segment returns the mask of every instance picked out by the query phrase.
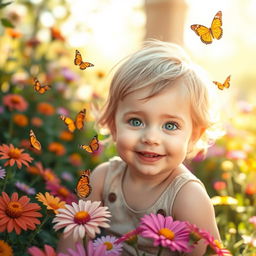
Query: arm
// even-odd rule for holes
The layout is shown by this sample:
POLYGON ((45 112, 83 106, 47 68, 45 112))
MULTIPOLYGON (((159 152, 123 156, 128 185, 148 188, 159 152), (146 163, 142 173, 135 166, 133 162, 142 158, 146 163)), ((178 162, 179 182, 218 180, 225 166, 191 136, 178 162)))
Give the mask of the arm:
MULTIPOLYGON (((178 193, 174 203, 173 210, 173 215, 176 220, 184 221, 188 221, 193 224, 194 224, 201 229, 208 231, 216 239, 220 240, 220 236, 215 219, 215 214, 213 206, 209 197, 207 193, 204 189, 199 183, 195 182, 189 182, 184 185, 178 193)), ((206 244, 200 240, 195 248, 192 252, 186 255, 193 256, 203 256, 206 249, 206 244)))
MULTIPOLYGON (((107 172, 109 163, 106 162, 101 164, 95 168, 90 177, 90 184, 92 187, 92 191, 88 198, 85 200, 97 201, 101 201, 102 203, 102 195, 105 177, 107 172)), ((66 253, 66 250, 69 248, 75 249, 75 243, 71 237, 64 238, 62 234, 58 243, 57 249, 57 253, 58 252, 66 253)), ((80 239, 78 242, 82 242, 80 239)))

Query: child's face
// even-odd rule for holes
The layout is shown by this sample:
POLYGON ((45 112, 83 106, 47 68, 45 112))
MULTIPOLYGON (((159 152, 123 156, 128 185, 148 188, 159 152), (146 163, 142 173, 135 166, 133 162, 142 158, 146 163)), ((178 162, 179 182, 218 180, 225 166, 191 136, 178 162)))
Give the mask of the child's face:
POLYGON ((174 169, 183 162, 189 149, 192 133, 192 122, 190 110, 190 103, 188 98, 183 91, 182 84, 179 84, 165 90, 159 94, 147 100, 140 100, 148 95, 148 89, 142 89, 126 96, 123 101, 119 101, 115 119, 115 130, 112 131, 113 138, 116 143, 117 150, 121 158, 128 164, 128 168, 132 171, 138 172, 144 175, 155 175, 164 172, 168 172, 174 169))

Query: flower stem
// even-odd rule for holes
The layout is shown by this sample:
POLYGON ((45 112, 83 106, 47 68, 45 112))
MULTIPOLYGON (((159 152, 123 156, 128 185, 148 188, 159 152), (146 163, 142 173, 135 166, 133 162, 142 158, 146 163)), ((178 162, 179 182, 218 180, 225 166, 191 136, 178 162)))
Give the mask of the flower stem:
POLYGON ((34 232, 33 232, 28 240, 28 246, 31 245, 31 244, 33 241, 35 237, 40 231, 44 225, 48 220, 50 216, 48 215, 46 215, 46 216, 41 223, 34 232))
POLYGON ((157 256, 160 256, 162 252, 163 248, 164 247, 160 246, 158 251, 157 256))
POLYGON ((11 172, 11 168, 8 168, 8 170, 6 170, 6 177, 5 177, 2 189, 2 192, 5 191, 6 186, 8 183, 10 178, 12 177, 11 172))

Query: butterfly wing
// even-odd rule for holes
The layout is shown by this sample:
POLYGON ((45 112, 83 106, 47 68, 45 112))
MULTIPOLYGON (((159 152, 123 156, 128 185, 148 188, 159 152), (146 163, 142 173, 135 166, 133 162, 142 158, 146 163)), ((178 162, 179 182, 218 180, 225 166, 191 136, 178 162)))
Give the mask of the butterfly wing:
POLYGON ((81 53, 77 50, 76 50, 74 62, 75 65, 80 65, 82 62, 82 58, 81 53))
POLYGON ((33 131, 34 130, 30 130, 30 143, 32 147, 40 151, 41 149, 41 145, 40 143, 37 139, 33 131))
POLYGON ((195 25, 191 25, 191 29, 198 35, 203 43, 208 44, 212 43, 212 39, 213 39, 212 37, 211 30, 208 28, 202 25, 198 24, 193 24, 195 25))
POLYGON ((217 39, 218 40, 222 37, 223 31, 222 26, 221 28, 222 24, 222 13, 220 10, 214 17, 214 18, 211 25, 211 31, 213 38, 217 39))
POLYGON ((49 85, 41 85, 41 84, 37 78, 34 78, 34 90, 41 94, 43 94, 48 90, 52 87, 49 85))
POLYGON ((223 90, 224 89, 224 85, 222 83, 215 81, 212 82, 219 88, 217 89, 223 90))
POLYGON ((77 115, 75 121, 75 125, 77 129, 81 130, 84 126, 84 122, 86 114, 86 109, 84 109, 80 111, 77 115))
POLYGON ((88 153, 92 153, 98 150, 99 146, 98 140, 98 136, 96 136, 98 135, 94 136, 89 145, 80 145, 80 149, 81 148, 88 152, 88 153))
POLYGON ((225 88, 229 88, 230 86, 230 81, 231 75, 229 75, 226 79, 223 85, 224 85, 225 88))
POLYGON ((82 62, 79 66, 81 70, 83 70, 89 67, 93 67, 95 65, 89 62, 82 62))
POLYGON ((76 130, 75 122, 69 117, 63 116, 65 115, 60 115, 60 119, 64 121, 64 122, 68 128, 68 129, 70 132, 74 132, 75 128, 76 130))
POLYGON ((89 183, 89 178, 90 170, 86 170, 84 171, 83 171, 77 183, 76 188, 76 193, 79 198, 84 198, 88 197, 91 192, 92 189, 89 183))

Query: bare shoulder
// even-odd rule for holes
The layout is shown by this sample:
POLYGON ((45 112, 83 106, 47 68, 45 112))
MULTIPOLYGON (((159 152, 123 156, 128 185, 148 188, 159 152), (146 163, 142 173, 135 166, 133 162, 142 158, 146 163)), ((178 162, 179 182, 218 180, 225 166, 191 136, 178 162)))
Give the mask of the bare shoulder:
POLYGON ((190 181, 185 184, 180 190, 177 195, 174 202, 173 210, 174 218, 178 220, 184 221, 188 221, 193 224, 197 225, 199 228, 204 229, 208 231, 217 239, 219 239, 219 233, 216 225, 214 208, 211 201, 209 196, 203 186, 199 182, 190 181))
POLYGON ((107 171, 108 171, 109 166, 109 162, 104 162, 99 165, 93 170, 91 175, 90 178, 90 184, 92 188, 92 191, 90 195, 87 199, 89 200, 96 201, 102 201, 103 198, 102 198, 104 183, 107 171))

